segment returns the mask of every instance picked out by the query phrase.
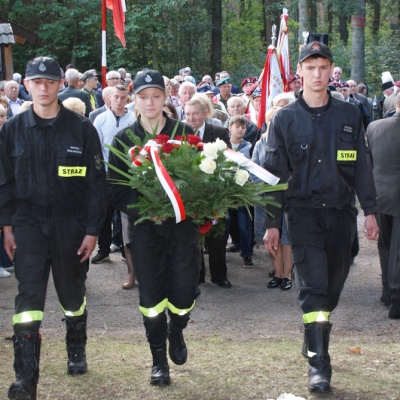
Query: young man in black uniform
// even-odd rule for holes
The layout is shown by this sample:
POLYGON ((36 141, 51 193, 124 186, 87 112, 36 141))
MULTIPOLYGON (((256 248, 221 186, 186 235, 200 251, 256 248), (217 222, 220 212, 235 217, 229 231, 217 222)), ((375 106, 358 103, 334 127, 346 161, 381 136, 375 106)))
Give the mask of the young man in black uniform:
POLYGON ((36 399, 37 384, 39 376, 40 335, 39 330, 42 321, 49 275, 51 269, 60 304, 65 315, 67 329, 66 340, 68 356, 68 374, 84 374, 87 370, 85 354, 86 336, 86 307, 85 284, 88 261, 93 250, 105 216, 107 198, 105 172, 102 160, 102 151, 97 132, 89 120, 63 107, 57 96, 63 81, 58 63, 49 57, 38 57, 27 64, 25 85, 32 95, 33 105, 29 110, 14 117, 4 125, 1 133, 0 178, 0 224, 3 228, 6 253, 11 259, 15 258, 15 273, 19 283, 13 321, 16 382, 11 385, 8 394, 8 399, 36 399))
MULTIPOLYGON (((185 364, 187 357, 187 351, 182 332, 189 320, 189 313, 194 306, 198 291, 197 287, 199 279, 200 261, 199 228, 194 225, 189 217, 177 224, 174 218, 163 220, 159 225, 152 222, 145 222, 134 225, 139 213, 129 205, 134 204, 140 194, 127 186, 112 183, 110 190, 111 204, 117 209, 127 214, 129 218, 130 247, 136 276, 140 286, 140 310, 143 315, 144 324, 153 359, 153 364, 150 383, 154 385, 166 385, 170 383, 169 369, 166 350, 167 336, 169 341, 169 356, 176 365, 185 364), (166 308, 170 317, 169 325, 167 323, 166 308)), ((130 130, 143 140, 146 132, 171 136, 178 124, 176 135, 194 133, 191 127, 175 120, 170 119, 162 109, 166 96, 163 76, 156 70, 148 70, 138 74, 134 81, 135 104, 141 115, 134 124, 117 134, 117 138, 131 147, 132 143, 125 131, 130 130)), ((126 172, 128 171, 127 165, 114 154, 110 152, 109 163, 126 172)), ((121 175, 109 168, 108 172, 111 182, 121 179, 121 175)), ((114 139, 113 146, 121 150, 121 145, 114 139)))
MULTIPOLYGON (((328 351, 331 326, 329 315, 336 307, 348 273, 351 261, 351 248, 356 228, 356 216, 351 206, 355 190, 364 211, 367 239, 376 239, 379 231, 375 220, 376 206, 376 195, 372 173, 369 150, 364 131, 361 114, 355 106, 333 98, 326 89, 333 69, 332 53, 324 43, 312 42, 302 48, 299 58, 299 72, 303 79, 303 90, 295 102, 278 111, 271 123, 269 132, 266 161, 264 167, 290 184, 287 192, 274 195, 288 213, 288 225, 299 288, 299 301, 302 309, 305 328, 305 339, 302 353, 309 359, 309 391, 314 392, 329 392, 332 369, 328 351)), ((271 209, 276 218, 267 218, 264 240, 267 251, 273 254, 277 251, 282 213, 271 209)))

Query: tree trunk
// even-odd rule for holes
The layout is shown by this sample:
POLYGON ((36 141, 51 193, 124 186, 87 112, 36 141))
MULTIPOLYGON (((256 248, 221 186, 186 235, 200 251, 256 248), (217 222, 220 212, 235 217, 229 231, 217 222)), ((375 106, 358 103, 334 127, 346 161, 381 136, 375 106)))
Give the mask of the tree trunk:
POLYGON ((333 19, 332 4, 330 3, 329 2, 327 7, 328 21, 328 34, 330 35, 332 33, 333 19))
MULTIPOLYGON (((263 4, 264 22, 264 35, 266 47, 265 48, 265 52, 267 52, 267 48, 271 44, 272 30, 272 26, 277 23, 275 22, 277 15, 272 15, 271 10, 275 8, 274 7, 275 3, 274 0, 264 0, 263 4)), ((277 28, 277 34, 279 30, 279 29, 278 25, 277 28)))
POLYGON ((154 70, 160 71, 159 59, 158 50, 158 42, 157 38, 153 33, 152 42, 152 66, 154 70))
MULTIPOLYGON (((374 0, 372 1, 373 11, 372 32, 373 37, 375 42, 377 42, 379 31, 380 25, 381 11, 381 7, 380 0, 374 0)), ((400 11, 400 6, 399 8, 399 13, 400 11)))
POLYGON ((303 38, 302 34, 306 31, 310 34, 313 32, 312 19, 312 0, 299 0, 299 19, 298 32, 299 42, 303 44, 303 38))
POLYGON ((365 42, 365 0, 359 0, 354 11, 352 18, 351 28, 352 32, 352 43, 351 66, 351 78, 358 82, 364 80, 365 70, 365 42))
POLYGON ((212 75, 222 70, 222 0, 211 0, 212 18, 211 46, 211 69, 212 75))
MULTIPOLYGON (((345 44, 343 45, 347 45, 348 43, 349 34, 348 29, 348 16, 346 15, 340 15, 339 18, 339 22, 340 40, 345 44)), ((362 1, 364 0, 360 0, 362 1)))

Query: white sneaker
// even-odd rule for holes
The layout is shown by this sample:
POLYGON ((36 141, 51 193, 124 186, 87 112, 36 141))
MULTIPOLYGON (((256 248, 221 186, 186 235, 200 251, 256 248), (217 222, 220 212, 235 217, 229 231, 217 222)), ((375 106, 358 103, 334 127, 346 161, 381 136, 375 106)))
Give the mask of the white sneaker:
POLYGON ((2 267, 0 267, 0 278, 4 278, 9 277, 12 275, 8 272, 2 267))
POLYGON ((120 250, 119 246, 116 245, 112 243, 110 246, 110 252, 112 253, 120 250))
POLYGON ((8 272, 15 272, 15 266, 13 265, 9 267, 4 267, 4 269, 8 272))

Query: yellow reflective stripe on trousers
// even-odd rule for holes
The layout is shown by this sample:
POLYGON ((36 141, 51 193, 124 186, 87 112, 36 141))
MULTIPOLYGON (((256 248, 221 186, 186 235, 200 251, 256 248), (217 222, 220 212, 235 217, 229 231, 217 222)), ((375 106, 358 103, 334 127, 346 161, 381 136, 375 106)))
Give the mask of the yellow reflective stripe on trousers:
POLYGON ((317 312, 306 313, 308 314, 303 314, 303 322, 306 324, 316 322, 320 322, 329 321, 329 318, 330 312, 324 311, 315 311, 317 312))
POLYGON ((86 297, 84 297, 84 299, 83 303, 80 308, 76 311, 69 311, 64 309, 60 303, 60 306, 66 316, 75 317, 81 316, 84 314, 86 307, 86 297))
POLYGON ((29 323, 35 321, 42 321, 43 319, 43 311, 27 311, 17 314, 15 314, 12 319, 12 324, 14 325, 18 324, 29 323))
POLYGON ((173 313, 179 315, 184 315, 190 312, 193 308, 195 304, 195 301, 190 308, 186 309, 180 309, 174 306, 173 304, 169 303, 167 298, 165 299, 164 299, 159 303, 155 306, 150 308, 146 308, 141 306, 139 307, 140 311, 144 316, 149 317, 154 317, 158 315, 163 312, 164 312, 165 308, 167 308, 173 313))
POLYGON ((179 315, 184 315, 190 312, 193 308, 195 304, 195 301, 194 301, 191 307, 186 309, 180 309, 176 308, 173 304, 169 303, 168 304, 168 309, 173 313, 179 315))
POLYGON ((141 306, 139 307, 140 311, 144 316, 149 317, 154 317, 158 315, 164 311, 167 306, 168 302, 168 298, 164 299, 159 303, 155 306, 150 308, 146 308, 141 306))

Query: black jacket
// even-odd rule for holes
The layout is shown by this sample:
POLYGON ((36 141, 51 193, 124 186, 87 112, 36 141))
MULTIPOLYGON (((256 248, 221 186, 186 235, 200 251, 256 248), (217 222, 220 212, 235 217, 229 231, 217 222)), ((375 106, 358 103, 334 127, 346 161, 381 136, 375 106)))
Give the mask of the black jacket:
MULTIPOLYGON (((271 123, 267 142, 265 168, 279 177, 281 182, 288 182, 289 188, 285 193, 281 192, 273 194, 281 204, 293 207, 330 208, 342 207, 351 203, 354 197, 354 189, 366 216, 376 212, 376 195, 372 172, 370 156, 363 127, 361 113, 352 105, 329 96, 329 101, 327 105, 318 109, 310 109, 301 96, 296 101, 278 111, 271 123)), ((267 220, 267 227, 273 227, 280 228, 282 214, 271 208, 271 212, 277 217, 267 220)))
POLYGON ((96 130, 88 119, 66 108, 59 102, 60 110, 57 116, 49 122, 38 117, 31 108, 27 111, 17 115, 5 123, 1 132, 0 142, 0 226, 14 225, 45 220, 75 218, 84 218, 86 222, 86 234, 97 236, 103 226, 107 203, 107 196, 104 166, 102 160, 102 150, 96 130))
POLYGON ((89 118, 89 115, 92 111, 93 110, 91 102, 88 93, 84 91, 78 89, 74 86, 73 85, 69 85, 66 89, 58 94, 58 98, 62 101, 63 101, 68 98, 74 97, 78 98, 84 102, 85 106, 85 116, 89 118))
MULTIPOLYGON (((114 208, 127 214, 130 218, 131 221, 139 218, 138 210, 129 206, 136 203, 139 195, 140 195, 138 191, 132 189, 128 186, 115 183, 116 180, 127 180, 112 168, 108 168, 108 176, 110 183, 109 187, 110 203, 114 208)), ((145 132, 140 123, 140 116, 132 125, 119 132, 114 138, 112 146, 122 151, 124 150, 118 140, 130 147, 134 145, 128 136, 127 131, 131 131, 142 140, 145 138, 145 132)), ((176 135, 189 134, 193 134, 194 132, 190 126, 176 120, 170 118, 164 113, 166 119, 166 123, 161 133, 170 136, 173 134, 173 133, 178 122, 178 127, 176 131, 176 135)), ((109 154, 109 163, 122 171, 128 173, 128 166, 111 151, 109 154)))

